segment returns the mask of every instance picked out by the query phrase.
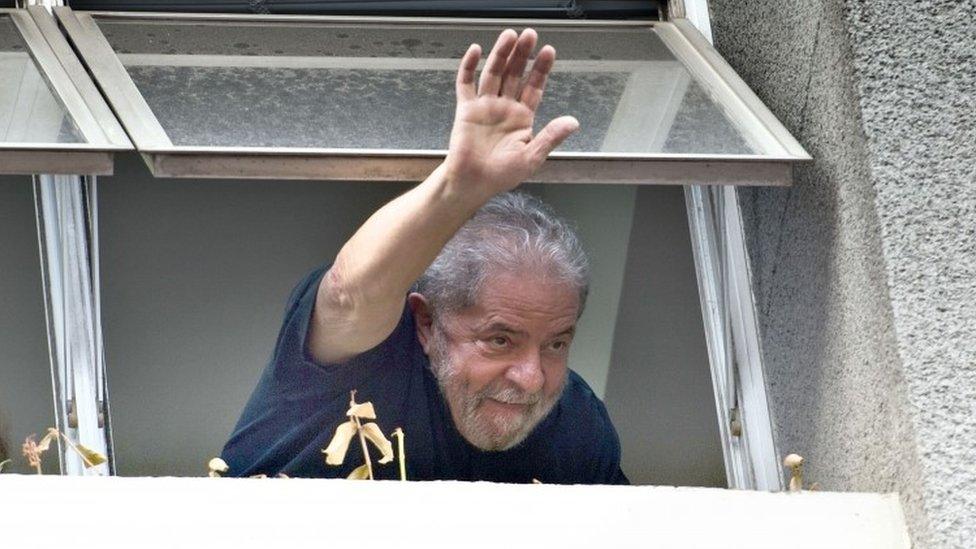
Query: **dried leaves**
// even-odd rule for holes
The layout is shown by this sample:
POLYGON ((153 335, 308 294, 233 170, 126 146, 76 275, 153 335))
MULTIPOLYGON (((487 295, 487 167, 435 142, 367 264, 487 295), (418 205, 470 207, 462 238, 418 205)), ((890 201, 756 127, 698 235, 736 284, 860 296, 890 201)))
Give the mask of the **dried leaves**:
POLYGON ((75 444, 74 448, 82 457, 87 469, 104 463, 108 460, 105 456, 80 444, 75 444))
MULTIPOLYGON (((379 426, 373 422, 364 422, 364 420, 376 420, 375 410, 371 402, 355 403, 355 396, 356 390, 352 390, 350 400, 350 407, 346 414, 349 420, 339 425, 336 429, 335 433, 328 446, 322 451, 326 456, 326 464, 336 466, 342 464, 349 447, 354 437, 358 436, 361 445, 365 463, 353 470, 347 478, 352 479, 374 479, 372 462, 367 441, 382 453, 378 463, 385 464, 393 460, 394 454, 392 443, 382 432, 379 426)), ((394 434, 400 437, 400 464, 401 480, 405 480, 405 467, 403 451, 403 432, 398 428, 394 434)))
POLYGON ((56 431, 52 434, 53 429, 49 429, 47 434, 43 437, 39 443, 34 440, 35 434, 29 435, 22 446, 22 454, 28 461, 29 466, 35 469, 38 474, 43 474, 41 463, 42 454, 49 449, 51 441, 57 437, 56 431))
POLYGON ((365 463, 352 471, 347 477, 347 479, 356 480, 366 480, 371 479, 371 469, 365 463))
MULTIPOLYGON (((392 443, 383 433, 379 426, 371 420, 376 420, 376 413, 372 402, 356 403, 355 390, 351 392, 349 408, 346 413, 348 420, 338 425, 332 438, 324 450, 326 465, 338 466, 343 464, 350 445, 354 439, 358 438, 363 453, 364 463, 351 471, 347 478, 355 480, 374 480, 373 463, 369 448, 370 444, 381 453, 377 463, 386 464, 394 459, 394 451, 392 443)), ((406 473, 404 443, 404 432, 398 427, 393 434, 398 440, 400 479, 406 481, 406 473)), ((213 458, 208 463, 209 477, 220 477, 230 469, 221 458, 213 458)), ((250 478, 269 478, 265 474, 258 474, 250 478)), ((285 474, 278 473, 278 478, 288 478, 285 474)))
POLYGON ((360 431, 366 438, 370 442, 381 451, 382 456, 378 461, 381 465, 391 462, 394 456, 392 444, 384 435, 376 423, 367 423, 360 426, 360 431))
POLYGON ((91 468, 106 462, 107 458, 100 453, 72 440, 64 434, 54 428, 49 428, 46 435, 39 442, 35 442, 33 434, 27 437, 22 447, 22 453, 27 460, 29 465, 39 474, 43 474, 41 464, 42 455, 50 448, 50 444, 60 436, 73 451, 81 457, 85 468, 91 468))
POLYGON ((322 451, 326 454, 326 463, 329 465, 342 465, 349 445, 352 439, 357 432, 357 427, 354 422, 350 421, 340 424, 337 428, 335 433, 327 448, 322 451))

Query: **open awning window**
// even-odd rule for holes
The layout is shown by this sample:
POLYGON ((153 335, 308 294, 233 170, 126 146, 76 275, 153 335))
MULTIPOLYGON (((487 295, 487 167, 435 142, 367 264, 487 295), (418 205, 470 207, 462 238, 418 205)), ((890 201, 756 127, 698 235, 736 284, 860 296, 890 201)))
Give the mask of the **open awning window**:
POLYGON ((50 17, 39 25, 31 13, 25 10, 2 9, 0 13, 0 174, 69 173, 112 174, 112 152, 133 149, 127 137, 50 17))
POLYGON ((58 17, 155 176, 183 177, 281 178, 413 181, 423 179, 444 156, 453 115, 454 74, 460 57, 472 41, 489 47, 503 27, 534 25, 543 41, 557 48, 558 60, 538 116, 539 126, 558 115, 571 114, 580 119, 582 129, 554 153, 534 179, 547 182, 722 184, 790 184, 792 163, 810 157, 690 25, 645 21, 554 21, 322 16, 272 16, 77 12, 59 7, 58 17))

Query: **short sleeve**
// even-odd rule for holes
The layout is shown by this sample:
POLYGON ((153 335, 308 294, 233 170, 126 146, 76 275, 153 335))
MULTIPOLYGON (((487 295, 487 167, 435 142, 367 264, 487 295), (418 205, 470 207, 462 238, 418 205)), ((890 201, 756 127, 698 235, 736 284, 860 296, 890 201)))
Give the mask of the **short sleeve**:
POLYGON ((292 290, 272 356, 222 452, 232 475, 241 476, 262 473, 271 475, 282 471, 295 476, 330 476, 322 466, 321 449, 326 445, 336 422, 345 416, 352 389, 361 400, 382 399, 383 384, 396 386, 398 379, 410 376, 409 361, 405 359, 416 344, 406 307, 398 325, 385 341, 341 365, 317 363, 309 353, 306 344, 319 284, 328 267, 323 265, 310 273, 292 290))

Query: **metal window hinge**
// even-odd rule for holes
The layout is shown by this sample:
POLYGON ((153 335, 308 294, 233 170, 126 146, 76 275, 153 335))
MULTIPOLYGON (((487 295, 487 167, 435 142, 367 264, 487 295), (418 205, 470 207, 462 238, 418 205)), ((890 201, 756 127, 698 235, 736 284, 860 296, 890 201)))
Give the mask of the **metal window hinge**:
POLYGON ((730 410, 730 434, 735 437, 738 437, 742 435, 742 428, 741 413, 739 407, 735 407, 730 410))
POLYGON ((663 9, 660 10, 662 21, 670 21, 679 18, 685 18, 685 6, 683 0, 667 0, 666 2, 662 1, 661 5, 663 9))
MULTIPOLYGON (((69 399, 67 412, 68 420, 68 428, 78 429, 78 417, 75 408, 75 403, 74 399, 69 399)), ((104 428, 104 401, 98 400, 98 407, 99 410, 97 423, 99 428, 104 428)))

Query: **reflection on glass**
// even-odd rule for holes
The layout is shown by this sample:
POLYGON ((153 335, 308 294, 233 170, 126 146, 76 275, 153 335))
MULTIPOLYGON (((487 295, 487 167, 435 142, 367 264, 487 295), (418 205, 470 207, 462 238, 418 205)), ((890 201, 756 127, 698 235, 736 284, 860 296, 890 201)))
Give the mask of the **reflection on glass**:
POLYGON ((85 140, 51 89, 28 52, 27 47, 9 16, 0 15, 0 142, 17 143, 79 143, 85 140))
MULTIPOLYGON (((38 441, 44 436, 47 428, 56 426, 47 343, 43 292, 30 177, 0 175, 0 271, 2 278, 0 285, 0 461, 11 460, 3 469, 3 473, 36 473, 21 454, 21 446, 28 435, 35 434, 38 441)), ((45 474, 59 474, 58 448, 56 442, 43 456, 41 465, 45 474)))
MULTIPOLYGON (((488 27, 427 28, 419 26, 212 23, 99 19, 99 26, 175 146, 300 147, 406 149, 445 149, 453 114, 454 78, 457 62, 471 41, 490 46, 500 29, 488 27)), ((559 58, 537 120, 537 129, 553 117, 570 113, 580 120, 582 130, 565 142, 560 151, 752 154, 740 133, 650 28, 576 29, 540 27, 541 39, 557 48, 559 58)))

